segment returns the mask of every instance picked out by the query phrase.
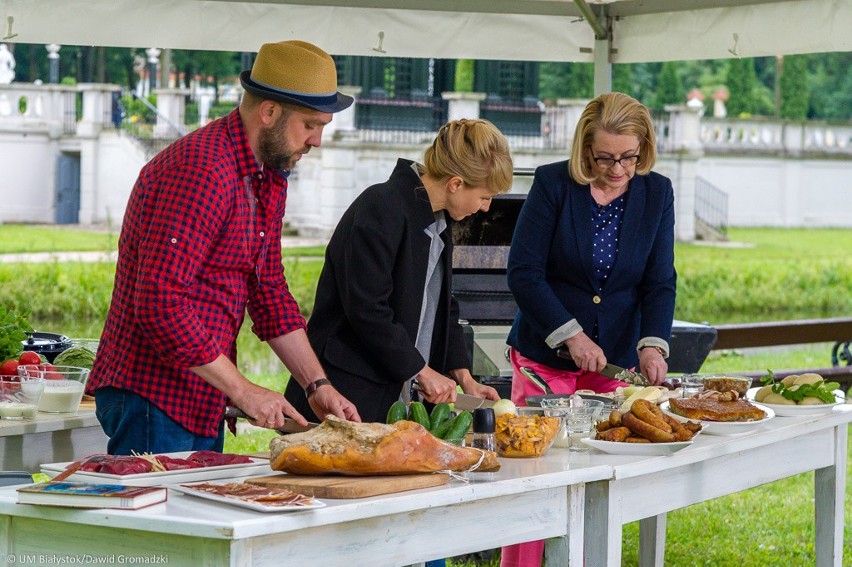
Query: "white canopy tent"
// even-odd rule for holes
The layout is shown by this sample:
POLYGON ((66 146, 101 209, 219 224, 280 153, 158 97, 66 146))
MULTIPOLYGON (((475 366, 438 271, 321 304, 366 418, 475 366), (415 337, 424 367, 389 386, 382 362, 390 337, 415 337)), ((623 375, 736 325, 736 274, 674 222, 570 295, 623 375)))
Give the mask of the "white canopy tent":
POLYGON ((550 61, 583 61, 596 63, 596 92, 607 90, 610 63, 767 56, 813 52, 852 51, 852 0, 0 0, 0 42, 201 49, 255 52, 262 43, 296 38, 314 42, 333 54, 344 55, 550 61))

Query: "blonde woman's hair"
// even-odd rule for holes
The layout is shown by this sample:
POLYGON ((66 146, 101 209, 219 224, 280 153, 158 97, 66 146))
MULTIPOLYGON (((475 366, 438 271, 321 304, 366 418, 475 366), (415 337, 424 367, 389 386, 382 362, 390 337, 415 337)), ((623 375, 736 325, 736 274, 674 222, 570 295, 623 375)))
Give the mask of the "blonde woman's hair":
POLYGON ((513 166, 507 141, 501 132, 491 123, 485 120, 460 119, 446 123, 439 131, 437 137, 425 152, 424 161, 424 172, 437 180, 446 180, 457 175, 466 185, 474 187, 487 187, 496 193, 505 193, 511 188, 513 177, 513 166))
POLYGON ((635 135, 640 141, 639 158, 636 168, 638 174, 644 175, 650 172, 656 162, 656 139, 650 114, 647 108, 635 99, 623 93, 612 92, 600 95, 591 101, 583 111, 576 128, 570 156, 569 167, 571 177, 580 184, 589 184, 593 179, 591 158, 589 152, 596 133, 602 131, 616 135, 635 135))

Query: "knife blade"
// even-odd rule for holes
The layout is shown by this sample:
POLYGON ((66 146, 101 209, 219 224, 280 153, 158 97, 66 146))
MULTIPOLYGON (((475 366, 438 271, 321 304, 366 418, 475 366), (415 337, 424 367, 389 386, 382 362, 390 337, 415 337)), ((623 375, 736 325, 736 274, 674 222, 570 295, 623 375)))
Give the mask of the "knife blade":
POLYGON ((467 394, 458 393, 454 404, 457 409, 468 411, 472 411, 479 408, 490 408, 494 406, 494 401, 467 394))
MULTIPOLYGON (((319 425, 318 423, 308 422, 307 426, 303 426, 294 420, 286 417, 284 419, 284 425, 275 429, 278 432, 283 434, 294 433, 299 433, 307 431, 319 425)), ((249 419, 251 418, 240 409, 232 406, 227 406, 225 412, 225 418, 242 418, 249 419)))
MULTIPOLYGON (((613 364, 607 363, 603 370, 598 373, 603 376, 612 379, 635 385, 640 385, 645 386, 651 384, 642 374, 628 370, 613 364)), ((558 357, 571 360, 570 354, 567 348, 563 346, 557 349, 556 353, 558 357)))
MULTIPOLYGON (((467 394, 458 393, 454 404, 456 408, 465 411, 472 411, 479 408, 490 408, 494 406, 494 401, 467 394)), ((423 391, 421 386, 417 382, 413 382, 413 389, 419 392, 423 391)))
POLYGON ((635 385, 639 385, 646 386, 650 384, 648 380, 641 374, 609 363, 607 363, 605 367, 598 373, 605 377, 635 385))

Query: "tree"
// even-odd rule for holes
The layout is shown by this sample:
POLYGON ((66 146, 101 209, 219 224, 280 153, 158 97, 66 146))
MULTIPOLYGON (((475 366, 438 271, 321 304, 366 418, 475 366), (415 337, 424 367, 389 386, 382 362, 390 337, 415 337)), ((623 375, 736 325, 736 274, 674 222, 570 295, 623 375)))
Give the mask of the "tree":
POLYGON ((563 98, 567 98, 571 96, 568 90, 568 84, 571 71, 571 64, 558 62, 544 62, 540 64, 539 85, 539 99, 552 100, 563 98))
POLYGON ((666 104, 679 104, 685 102, 685 91, 678 75, 678 62, 668 61, 663 64, 656 88, 653 107, 658 110, 663 110, 666 104))
POLYGON ((783 69, 780 76, 780 87, 781 99, 780 116, 786 119, 803 120, 807 118, 809 99, 809 94, 806 75, 807 65, 807 58, 801 54, 783 57, 783 69))
POLYGON ((456 62, 456 66, 454 84, 454 90, 457 92, 472 92, 474 83, 474 72, 475 62, 471 59, 461 59, 456 62))
POLYGON ((613 86, 612 90, 615 92, 621 92, 638 99, 639 93, 640 92, 637 84, 634 79, 633 66, 628 64, 617 64, 612 66, 613 71, 612 76, 613 86))
POLYGON ((756 81, 756 74, 753 59, 749 58, 733 58, 728 61, 728 67, 726 77, 726 85, 730 94, 729 100, 727 104, 728 115, 734 117, 753 113, 755 108, 754 100, 756 81))

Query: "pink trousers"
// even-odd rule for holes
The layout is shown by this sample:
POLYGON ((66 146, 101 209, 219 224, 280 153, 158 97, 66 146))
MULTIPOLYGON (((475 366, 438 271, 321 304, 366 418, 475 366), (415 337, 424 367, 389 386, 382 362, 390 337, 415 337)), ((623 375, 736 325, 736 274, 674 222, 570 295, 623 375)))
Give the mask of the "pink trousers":
MULTIPOLYGON (((545 393, 518 371, 520 367, 529 367, 543 379, 554 393, 563 394, 571 394, 577 391, 586 389, 601 393, 614 391, 619 386, 628 386, 627 383, 611 380, 595 372, 583 371, 568 371, 551 368, 520 355, 515 349, 510 349, 510 355, 513 371, 511 398, 518 407, 527 405, 525 400, 527 396, 541 395, 545 393)), ((540 567, 543 559, 544 540, 537 540, 503 547, 501 551, 501 567, 540 567)))

